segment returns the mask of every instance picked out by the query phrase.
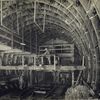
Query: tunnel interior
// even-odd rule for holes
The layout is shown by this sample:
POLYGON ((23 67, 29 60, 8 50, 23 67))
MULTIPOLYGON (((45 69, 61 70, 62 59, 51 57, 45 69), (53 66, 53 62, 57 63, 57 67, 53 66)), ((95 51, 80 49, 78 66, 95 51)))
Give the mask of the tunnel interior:
POLYGON ((0 78, 1 82, 0 83, 1 95, 9 93, 9 89, 12 90, 16 88, 19 91, 24 92, 28 91, 26 95, 30 94, 30 91, 33 93, 33 88, 36 87, 39 93, 39 87, 47 89, 46 92, 51 91, 47 97, 51 94, 54 88, 53 85, 58 89, 57 86, 61 87, 62 89, 66 87, 66 91, 68 87, 79 84, 84 84, 88 87, 95 91, 99 98, 100 90, 100 68, 99 70, 100 62, 100 57, 99 53, 100 47, 100 0, 1 0, 0 3, 0 78), (74 80, 73 77, 73 73, 72 69, 75 69, 74 74, 74 80), (59 70, 62 66, 63 71, 59 70), (39 69, 43 66, 43 70, 39 69), (45 66, 49 67, 46 70, 45 66), (24 83, 21 80, 23 77, 24 83), (19 87, 21 83, 23 86, 19 87), (51 88, 45 88, 49 86, 51 88), (48 51, 46 55, 46 50, 48 51), (31 66, 35 66, 34 68, 31 66), (82 79, 79 78, 82 77, 82 79))

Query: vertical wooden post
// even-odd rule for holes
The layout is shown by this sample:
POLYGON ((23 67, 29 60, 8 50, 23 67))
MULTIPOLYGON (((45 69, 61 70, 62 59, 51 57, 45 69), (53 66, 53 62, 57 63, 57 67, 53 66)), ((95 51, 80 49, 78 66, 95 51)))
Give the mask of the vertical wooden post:
POLYGON ((33 63, 33 57, 31 55, 31 66, 33 63))
POLYGON ((24 66, 24 55, 22 55, 22 66, 24 66))
MULTIPOLYGON (((33 31, 30 31, 30 52, 32 52, 32 33, 31 32, 33 31)), ((31 29, 30 28, 30 30, 31 30, 31 29)))
POLYGON ((32 86, 32 70, 30 70, 30 86, 32 86))
POLYGON ((29 66, 32 62, 32 58, 30 54, 28 57, 28 64, 29 66))
POLYGON ((43 65, 43 57, 41 57, 41 62, 43 65))
MULTIPOLYGON (((84 56, 83 55, 82 67, 85 68, 86 66, 85 61, 86 57, 84 56)), ((87 77, 86 70, 87 69, 83 70, 83 77, 86 78, 87 77)))
POLYGON ((4 54, 2 51, 1 56, 1 65, 3 65, 3 62, 4 58, 3 60, 4 54))
POLYGON ((46 15, 46 4, 44 10, 44 14, 43 25, 43 32, 45 32, 45 27, 46 15))
POLYGON ((84 61, 84 57, 83 55, 82 62, 82 67, 84 67, 85 59, 84 61))
POLYGON ((28 66, 30 64, 31 60, 30 56, 28 56, 28 66))
POLYGON ((34 56, 34 68, 36 65, 36 56, 34 56))
POLYGON ((2 66, 2 53, 0 53, 0 66, 2 66))
POLYGON ((32 67, 34 64, 34 57, 32 55, 32 67))
POLYGON ((96 69, 95 74, 95 84, 97 82, 98 78, 98 59, 96 55, 96 67, 95 71, 96 69))
POLYGON ((2 16, 3 18, 2 13, 2 9, 3 11, 2 6, 2 0, 1 0, 0 4, 1 3, 0 7, 1 5, 1 27, 2 25, 2 16))
POLYGON ((8 56, 10 55, 6 54, 5 64, 7 67, 8 63, 8 56))
POLYGON ((87 82, 90 82, 90 65, 91 67, 90 62, 90 57, 88 57, 88 73, 87 82))
POLYGON ((72 86, 74 86, 74 71, 72 71, 72 86))
POLYGON ((54 70, 56 70, 56 56, 54 54, 54 70))
POLYGON ((34 2, 34 23, 36 20, 36 0, 34 2))
POLYGON ((36 35, 35 34, 36 40, 36 54, 38 54, 38 40, 37 33, 35 33, 36 35))

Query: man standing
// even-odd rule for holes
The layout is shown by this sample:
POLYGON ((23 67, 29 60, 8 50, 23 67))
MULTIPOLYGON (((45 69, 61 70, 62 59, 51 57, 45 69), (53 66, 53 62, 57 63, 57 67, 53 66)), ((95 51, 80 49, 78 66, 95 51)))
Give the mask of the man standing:
POLYGON ((45 50, 44 57, 45 55, 48 60, 50 66, 51 63, 50 54, 50 52, 46 47, 45 50))

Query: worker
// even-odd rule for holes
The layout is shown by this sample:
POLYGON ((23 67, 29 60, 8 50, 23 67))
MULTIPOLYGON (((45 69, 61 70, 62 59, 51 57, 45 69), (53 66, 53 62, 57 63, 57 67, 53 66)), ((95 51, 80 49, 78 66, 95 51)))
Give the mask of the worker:
POLYGON ((44 57, 45 55, 48 60, 50 66, 51 64, 50 53, 50 52, 46 47, 45 50, 44 57))
POLYGON ((46 48, 45 47, 45 51, 44 55, 50 55, 50 51, 46 48))

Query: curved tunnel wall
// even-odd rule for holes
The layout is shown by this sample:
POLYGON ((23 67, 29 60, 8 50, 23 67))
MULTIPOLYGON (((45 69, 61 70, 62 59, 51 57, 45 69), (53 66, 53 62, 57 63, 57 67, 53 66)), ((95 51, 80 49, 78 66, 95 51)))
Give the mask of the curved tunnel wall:
MULTIPOLYGON (((50 37, 51 34, 48 32, 51 26, 51 30, 60 24, 62 25, 58 27, 58 28, 59 31, 55 30, 50 32, 58 34, 61 34, 62 30, 63 29, 64 29, 64 33, 63 34, 67 37, 63 38, 66 40, 68 35, 69 36, 70 36, 77 47, 81 55, 82 58, 83 54, 85 57, 86 63, 86 72, 85 79, 87 74, 87 81, 92 84, 93 83, 97 84, 97 87, 100 83, 99 82, 100 78, 98 77, 100 77, 99 73, 100 73, 99 65, 100 57, 99 58, 100 42, 99 40, 100 36, 100 5, 100 1, 98 0, 66 0, 63 2, 60 0, 53 0, 55 1, 51 3, 46 0, 37 0, 37 2, 44 4, 42 5, 44 8, 46 4, 46 8, 44 9, 52 8, 55 12, 52 13, 52 11, 46 10, 46 11, 48 14, 48 16, 46 16, 46 26, 48 25, 47 31, 48 35, 47 35, 42 32, 42 34, 41 35, 41 31, 42 30, 38 31, 39 30, 35 25, 31 23, 31 20, 27 19, 26 23, 30 25, 25 26, 25 24, 23 27, 21 22, 19 22, 19 34, 16 34, 11 31, 10 31, 5 28, 5 34, 8 33, 10 33, 5 36, 7 37, 0 36, 0 38, 2 37, 1 42, 3 42, 3 38, 5 39, 5 43, 7 41, 9 41, 9 43, 5 45, 9 45, 11 46, 16 45, 16 48, 22 49, 21 45, 20 47, 20 42, 24 42, 26 43, 25 50, 29 51, 33 50, 36 51, 36 44, 40 45, 38 44, 44 43, 49 40, 48 39, 48 37, 52 38, 54 36, 56 35, 52 34, 52 36, 52 37, 50 37), (52 22, 50 26, 50 21, 57 24, 53 27, 52 26, 52 22), (41 43, 39 43, 39 39, 41 39, 41 43), (54 17, 57 17, 55 21, 54 18, 54 17), (60 14, 58 13, 62 13, 62 17, 60 14), (59 28, 62 26, 64 28, 59 28), (31 39, 30 40, 30 41, 27 40, 31 39), (58 12, 55 11, 57 10, 58 12), (51 16, 52 14, 52 18, 51 16), (50 19, 51 17, 51 21, 50 19), (34 27, 34 31, 33 29, 34 27), (24 33, 24 37, 23 35, 24 33), (67 30, 69 31, 66 31, 67 30)), ((20 7, 24 5, 25 7, 26 5, 26 9, 29 5, 31 8, 31 4, 27 4, 21 3, 23 4, 18 6, 20 7)), ((29 19, 30 17, 35 14, 30 11, 30 12, 25 15, 30 14, 29 19)), ((5 13, 5 17, 6 16, 4 20, 9 20, 9 18, 7 15, 7 13, 5 13)), ((24 16, 20 16, 19 19, 19 21, 24 18, 24 16)), ((40 18, 42 14, 41 12, 38 19, 42 19, 40 18)), ((42 9, 39 10, 44 13, 45 11, 42 9)), ((41 28, 41 23, 42 22, 38 23, 40 26, 41 28)), ((61 35, 57 36, 60 37, 61 35)), ((33 7, 34 8, 35 4, 33 7)), ((7 26, 9 25, 8 23, 7 26)), ((27 1, 29 0, 25 0, 27 1)), ((32 2, 34 2, 33 0, 32 2)), ((16 25, 15 27, 17 27, 16 25)), ((8 12, 9 14, 9 11, 8 12)), ((1 27, 2 29, 2 26, 1 27)))

